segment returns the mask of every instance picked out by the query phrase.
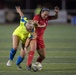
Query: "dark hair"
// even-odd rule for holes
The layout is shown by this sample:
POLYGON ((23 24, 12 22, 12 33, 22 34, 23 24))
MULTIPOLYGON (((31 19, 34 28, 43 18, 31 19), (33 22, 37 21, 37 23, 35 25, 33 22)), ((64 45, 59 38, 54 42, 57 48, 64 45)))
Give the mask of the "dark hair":
POLYGON ((40 12, 39 14, 41 17, 41 13, 45 11, 49 11, 48 12, 51 10, 45 7, 43 7, 40 12))

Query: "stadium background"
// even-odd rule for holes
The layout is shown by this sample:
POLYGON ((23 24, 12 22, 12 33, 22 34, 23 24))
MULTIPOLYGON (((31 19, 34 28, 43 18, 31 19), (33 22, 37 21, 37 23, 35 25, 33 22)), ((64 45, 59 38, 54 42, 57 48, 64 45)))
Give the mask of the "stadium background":
POLYGON ((26 17, 27 15, 28 19, 32 19, 34 15, 34 12, 37 7, 37 5, 41 5, 41 7, 45 6, 49 8, 51 11, 50 12, 52 15, 53 11, 53 10, 55 6, 59 6, 60 9, 59 20, 54 22, 54 23, 57 22, 63 22, 61 23, 71 22, 73 17, 76 15, 76 0, 4 0, 0 1, 0 23, 4 23, 8 22, 13 23, 14 22, 18 23, 20 18, 19 19, 19 15, 16 13, 15 6, 20 6, 23 11, 25 14, 26 17))
MULTIPOLYGON (((76 0, 3 0, 1 1, 0 2, 0 75, 22 75, 20 74, 27 75, 41 75, 39 74, 46 75, 76 75, 76 0), (39 72, 33 73, 35 72, 30 72, 25 70, 26 64, 25 66, 25 61, 27 57, 26 55, 26 57, 22 64, 21 64, 24 69, 24 70, 21 71, 17 70, 15 63, 16 60, 18 55, 19 55, 20 47, 19 48, 12 65, 14 66, 10 67, 7 67, 6 64, 7 60, 8 60, 10 48, 12 47, 12 33, 13 31, 19 24, 20 17, 19 14, 16 13, 15 6, 20 6, 26 17, 27 15, 28 19, 32 19, 34 15, 35 10, 37 6, 37 5, 46 6, 50 9, 50 14, 53 14, 53 10, 55 6, 59 6, 60 10, 58 20, 50 21, 45 33, 44 37, 46 46, 46 58, 43 62, 43 70, 39 72)), ((38 55, 36 52, 33 63, 35 61, 38 55)))

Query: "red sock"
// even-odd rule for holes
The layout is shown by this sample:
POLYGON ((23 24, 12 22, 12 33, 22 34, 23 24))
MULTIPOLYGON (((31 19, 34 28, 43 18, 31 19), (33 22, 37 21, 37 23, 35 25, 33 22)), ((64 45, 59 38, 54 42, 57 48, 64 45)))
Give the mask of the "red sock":
POLYGON ((34 55, 34 51, 30 51, 28 54, 27 62, 27 66, 30 66, 32 62, 34 55))
POLYGON ((38 57, 37 59, 38 60, 36 61, 41 63, 44 59, 45 58, 38 57))

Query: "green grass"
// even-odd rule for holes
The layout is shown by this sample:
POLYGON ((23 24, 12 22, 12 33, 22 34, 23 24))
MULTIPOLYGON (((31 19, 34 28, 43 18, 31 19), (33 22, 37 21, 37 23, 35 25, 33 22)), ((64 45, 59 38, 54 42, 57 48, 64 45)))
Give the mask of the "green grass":
MULTIPOLYGON (((20 52, 20 46, 19 49, 13 61, 13 63, 11 67, 7 67, 6 64, 7 61, 9 57, 10 48, 12 47, 12 33, 14 30, 18 25, 10 24, 12 25, 0 25, 0 75, 42 75, 40 74, 45 75, 76 75, 76 26, 68 25, 70 24, 52 25, 48 26, 47 28, 44 36, 46 48, 46 59, 43 61, 42 66, 43 64, 43 69, 39 72, 32 72, 25 70, 26 65, 25 60, 26 62, 27 55, 24 61, 22 63, 23 70, 19 71, 16 66, 15 63, 20 52)), ((36 52, 35 55, 33 62, 35 62, 37 57, 38 57, 38 55, 36 52)))

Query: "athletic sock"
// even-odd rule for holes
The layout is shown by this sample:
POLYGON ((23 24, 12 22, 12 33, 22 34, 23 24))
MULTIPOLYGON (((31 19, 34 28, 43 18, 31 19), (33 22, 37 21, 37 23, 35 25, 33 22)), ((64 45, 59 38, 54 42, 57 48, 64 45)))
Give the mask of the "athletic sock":
POLYGON ((44 59, 45 58, 38 57, 37 59, 38 60, 36 61, 41 63, 44 59))
POLYGON ((17 50, 16 50, 12 48, 10 52, 10 58, 8 59, 12 60, 13 60, 13 59, 15 55, 17 50))
POLYGON ((17 66, 21 64, 20 63, 24 60, 24 56, 23 58, 20 56, 19 55, 17 60, 16 63, 17 66))
POLYGON ((34 51, 30 51, 28 54, 27 62, 27 66, 30 66, 32 62, 34 55, 35 52, 34 51))

